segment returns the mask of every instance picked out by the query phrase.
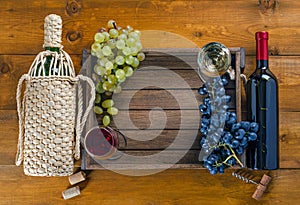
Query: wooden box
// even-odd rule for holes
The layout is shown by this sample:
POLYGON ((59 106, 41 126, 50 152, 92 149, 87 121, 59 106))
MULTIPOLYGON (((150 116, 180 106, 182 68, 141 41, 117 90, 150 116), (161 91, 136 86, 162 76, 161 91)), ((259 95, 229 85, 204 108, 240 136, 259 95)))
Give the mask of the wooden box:
MULTIPOLYGON (((201 168, 202 166, 198 159, 199 154, 201 149, 200 144, 201 134, 199 133, 200 119, 201 116, 198 109, 203 97, 198 94, 198 89, 203 83, 200 79, 197 73, 197 57, 199 49, 150 49, 144 51, 146 55, 146 59, 141 64, 138 71, 131 77, 127 79, 123 86, 123 91, 119 95, 120 102, 115 106, 119 108, 119 116, 121 116, 122 122, 118 122, 117 128, 127 135, 128 143, 127 148, 121 148, 122 152, 139 157, 155 155, 165 151, 163 157, 183 156, 174 164, 169 164, 168 160, 157 163, 149 163, 146 159, 145 163, 126 161, 113 162, 114 168, 119 169, 157 169, 165 167, 176 168, 201 168), (130 120, 134 127, 127 125, 130 120), (145 87, 139 87, 145 82, 145 87), (153 133, 159 133, 154 138, 153 133), (129 115, 129 119, 125 117, 129 115), (130 105, 123 105, 127 103, 130 105)), ((230 48, 232 55, 232 67, 235 72, 235 80, 229 82, 226 88, 226 93, 232 96, 232 101, 229 105, 229 110, 235 110, 239 120, 241 120, 242 110, 242 84, 240 76, 245 64, 245 54, 243 48, 230 48)), ((103 166, 98 163, 82 149, 82 159, 81 168, 85 170, 103 169, 103 166)), ((88 51, 84 51, 83 56, 83 61, 88 57, 88 51)), ((96 59, 92 59, 92 65, 95 63, 96 59)))

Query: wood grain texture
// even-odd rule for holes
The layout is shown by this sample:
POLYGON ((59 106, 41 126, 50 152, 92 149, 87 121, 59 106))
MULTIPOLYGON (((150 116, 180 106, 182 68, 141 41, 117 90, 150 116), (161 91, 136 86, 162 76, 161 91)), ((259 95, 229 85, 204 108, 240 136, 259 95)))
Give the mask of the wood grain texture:
MULTIPOLYGON (((227 170, 226 174, 214 176, 207 174, 207 170, 169 170, 153 175, 138 177, 121 175, 110 171, 94 171, 88 174, 88 181, 84 183, 80 184, 81 190, 81 195, 67 201, 63 200, 60 192, 70 187, 67 178, 51 177, 53 178, 33 177, 27 177, 23 175, 21 169, 13 166, 0 166, 1 175, 0 178, 0 187, 6 187, 0 190, 0 204, 101 204, 106 205, 117 204, 127 205, 161 204, 165 205, 178 204, 182 205, 199 204, 205 204, 210 205, 221 204, 225 205, 244 204, 252 205, 257 204, 293 204, 298 200, 299 186, 295 181, 299 176, 299 170, 281 170, 269 172, 269 175, 273 178, 267 190, 261 200, 257 201, 251 198, 251 196, 257 186, 250 184, 246 184, 231 176, 231 170, 227 170)), ((253 172, 257 180, 264 172, 253 172)))
MULTIPOLYGON (((135 80, 128 81, 123 85, 124 89, 122 96, 124 96, 124 100, 136 93, 134 101, 138 100, 142 106, 146 100, 145 96, 157 96, 162 95, 162 97, 168 95, 166 91, 159 90, 153 91, 146 91, 142 90, 137 92, 135 83, 142 84, 146 81, 149 82, 149 77, 148 73, 153 74, 153 70, 157 69, 161 71, 160 67, 167 70, 162 71, 162 78, 169 82, 173 74, 182 77, 188 86, 182 87, 186 89, 193 89, 196 96, 196 91, 202 84, 195 70, 195 66, 196 53, 192 53, 193 57, 188 56, 184 58, 191 66, 177 66, 176 62, 171 63, 167 61, 168 55, 164 58, 158 61, 153 61, 154 57, 150 56, 149 61, 147 60, 141 65, 142 71, 137 72, 144 72, 139 75, 139 78, 131 77, 135 80), (170 76, 170 70, 172 71, 170 76)), ((300 75, 300 69, 296 69, 300 67, 300 59, 296 56, 275 56, 270 58, 270 67, 273 73, 277 76, 279 84, 279 106, 281 111, 300 111, 300 103, 298 103, 300 86, 300 82, 298 79, 300 75)), ((9 65, 0 74, 0 109, 16 109, 15 93, 18 81, 22 74, 27 73, 30 66, 35 56, 27 55, 0 55, 0 65, 2 64, 9 65)), ((253 72, 255 64, 255 58, 247 55, 245 73, 248 77, 253 72)), ((76 55, 72 55, 77 74, 81 68, 81 56, 76 55)), ((168 83, 165 87, 166 89, 175 87, 180 88, 175 80, 171 87, 168 83)), ((172 102, 164 102, 165 105, 169 105, 173 109, 176 103, 173 99, 172 102)), ((185 90, 180 90, 176 91, 173 91, 184 98, 185 90)), ((160 80, 154 75, 150 82, 155 84, 155 80, 160 80)), ((132 101, 132 106, 138 109, 138 105, 132 101)), ((185 109, 194 109, 190 105, 186 105, 185 109)), ((179 61, 183 62, 182 59, 176 58, 179 61)))
MULTIPOLYGON (((296 151, 300 149, 299 135, 300 131, 300 112, 282 112, 280 115, 280 168, 300 168, 300 153, 296 151)), ((146 142, 140 141, 147 139, 148 134, 158 130, 146 130, 142 132, 143 136, 136 130, 127 130, 123 128, 123 131, 128 134, 128 149, 139 149, 160 150, 170 145, 173 141, 175 137, 179 137, 183 143, 185 138, 197 137, 189 135, 189 133, 195 133, 194 130, 185 129, 185 135, 177 136, 178 132, 178 125, 169 122, 172 129, 162 130, 162 133, 152 140, 146 142)), ((0 165, 9 165, 14 164, 17 144, 18 126, 16 111, 12 110, 9 111, 3 110, 0 113, 0 128, 1 126, 0 135, 0 157, 0 165)), ((147 127, 149 124, 149 118, 141 120, 140 115, 144 115, 145 113, 136 114, 135 112, 132 121, 138 127, 147 127)), ((193 144, 192 149, 199 150, 199 136, 193 144)), ((184 143, 179 148, 185 147, 184 143)), ((172 117, 168 120, 175 120, 172 117)))
POLYGON ((181 47, 202 46, 208 42, 221 40, 226 45, 230 47, 238 47, 242 45, 246 48, 247 54, 254 54, 254 33, 259 30, 267 30, 270 34, 270 48, 273 55, 300 54, 299 46, 294 46, 300 43, 298 36, 300 25, 298 20, 300 16, 299 10, 300 2, 291 0, 281 1, 279 6, 266 10, 255 1, 233 0, 222 0, 214 1, 210 0, 200 1, 191 0, 185 1, 172 1, 168 0, 154 1, 150 0, 140 1, 129 1, 117 0, 110 3, 102 1, 87 0, 77 1, 62 1, 56 0, 46 3, 30 0, 21 4, 16 0, 2 2, 0 7, 1 15, 0 25, 2 25, 2 45, 0 49, 0 54, 35 54, 41 48, 43 37, 43 17, 50 13, 56 13, 62 16, 64 24, 63 43, 67 51, 74 54, 80 54, 82 48, 90 48, 95 31, 104 26, 109 19, 114 19, 122 26, 130 25, 144 32, 143 42, 148 47, 181 47), (72 13, 66 5, 76 2, 72 13), (158 31, 153 35, 153 30, 158 31))
MULTIPOLYGON (((299 101, 300 51, 299 44, 300 22, 299 1, 288 0, 252 1, 240 0, 206 0, 202 1, 192 0, 137 0, 125 1, 121 0, 107 1, 86 0, 44 1, 29 0, 20 2, 19 0, 9 0, 0 2, 0 43, 0 188, 0 204, 101 204, 105 205, 118 204, 156 205, 213 204, 237 205, 246 204, 298 204, 300 188, 299 184, 300 174, 300 105, 299 101), (26 177, 23 173, 21 167, 14 166, 18 132, 18 124, 16 112, 15 92, 19 77, 28 70, 36 54, 43 49, 43 18, 51 12, 63 16, 63 43, 65 50, 72 56, 77 74, 81 67, 81 49, 88 49, 92 43, 95 32, 106 24, 107 20, 114 19, 122 26, 130 25, 142 31, 142 41, 145 48, 198 48, 211 41, 219 41, 230 47, 245 47, 247 56, 245 73, 248 75, 253 71, 255 62, 255 44, 254 33, 259 30, 267 30, 270 34, 270 68, 279 80, 280 100, 280 165, 282 169, 268 173, 274 178, 268 190, 259 202, 250 198, 256 186, 245 184, 230 176, 232 171, 227 169, 224 175, 211 176, 205 169, 171 169, 151 176, 137 177, 120 175, 107 170, 94 171, 89 174, 88 181, 80 185, 82 192, 81 196, 67 201, 62 200, 61 192, 69 187, 67 178, 62 177, 58 178, 26 177)), ((124 129, 132 136, 129 140, 131 151, 137 153, 136 146, 153 150, 162 149, 174 140, 179 122, 175 117, 178 110, 165 109, 168 128, 149 143, 139 141, 142 135, 134 135, 135 130, 124 129)), ((137 127, 146 128, 150 126, 149 109, 154 108, 149 102, 148 110, 139 109, 138 100, 143 100, 143 96, 158 95, 152 90, 141 90, 136 96, 131 105, 135 110, 131 111, 130 119, 137 127)), ((170 69, 186 79, 195 93, 200 81, 189 66, 176 67, 177 62, 173 62, 170 69)), ((170 68, 170 63, 163 58, 158 61, 152 61, 150 56, 142 66, 152 65, 170 68)), ((198 140, 194 141, 191 154, 198 152, 198 140)), ((185 56, 195 66, 195 56, 185 56)), ((135 90, 129 87, 124 93, 128 95, 135 90)), ((188 113, 194 110, 187 108, 184 112, 188 113)), ((168 105, 176 106, 175 100, 168 105)), ((165 104, 155 104, 163 107, 168 108, 165 104)), ((124 115, 126 110, 121 110, 120 115, 124 115)), ((192 132, 191 127, 187 127, 186 131, 192 132)), ((264 173, 255 172, 259 177, 264 173)), ((76 162, 76 166, 80 167, 80 162, 76 162)), ((132 170, 126 174, 135 174, 132 170)), ((188 120, 193 123, 194 117, 188 120)))

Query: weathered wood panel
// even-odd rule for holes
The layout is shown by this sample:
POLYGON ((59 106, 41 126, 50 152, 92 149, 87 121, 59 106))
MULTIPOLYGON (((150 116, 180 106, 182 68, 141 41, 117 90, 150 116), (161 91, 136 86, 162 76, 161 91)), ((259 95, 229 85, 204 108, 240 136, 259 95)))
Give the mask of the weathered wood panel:
POLYGON ((64 1, 54 0, 46 3, 31 0, 21 3, 17 0, 1 2, 0 9, 1 16, 0 21, 2 37, 2 45, 0 49, 0 54, 34 54, 40 49, 43 42, 43 17, 50 13, 56 13, 62 16, 64 21, 63 42, 67 51, 73 54, 80 54, 82 48, 89 48, 92 42, 93 36, 99 27, 103 27, 109 19, 115 19, 122 26, 130 25, 145 32, 143 39, 145 46, 150 47, 190 47, 194 45, 202 46, 206 43, 212 41, 221 41, 226 45, 232 47, 244 46, 248 54, 254 54, 254 33, 259 30, 267 30, 270 34, 270 48, 273 55, 300 54, 299 46, 293 46, 300 43, 298 36, 300 25, 299 19, 300 15, 299 10, 300 2, 291 0, 281 1, 276 6, 272 3, 279 1, 270 1, 270 5, 266 8, 257 1, 210 0, 200 1, 191 0, 185 1, 171 1, 167 0, 157 1, 148 0, 144 1, 127 1, 119 0, 108 3, 104 1, 85 0, 79 1, 72 0, 64 1), (146 32, 148 29, 156 32, 146 32), (171 35, 166 32, 176 33, 171 35))

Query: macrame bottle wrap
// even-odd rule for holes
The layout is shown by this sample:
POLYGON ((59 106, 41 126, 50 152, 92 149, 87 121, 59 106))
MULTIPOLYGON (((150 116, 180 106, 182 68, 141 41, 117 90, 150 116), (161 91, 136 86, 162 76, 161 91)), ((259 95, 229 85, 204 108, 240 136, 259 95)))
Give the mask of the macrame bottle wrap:
POLYGON ((16 158, 16 165, 20 165, 23 159, 24 174, 32 176, 67 176, 73 174, 74 163, 74 159, 80 159, 80 137, 89 112, 92 108, 95 97, 95 88, 91 79, 81 75, 75 76, 74 66, 70 57, 62 48, 61 43, 61 35, 62 21, 60 17, 54 14, 45 17, 45 38, 44 47, 60 47, 59 52, 45 51, 39 53, 33 62, 29 70, 28 74, 24 74, 20 79, 18 84, 16 97, 19 122, 19 128, 18 151, 16 158), (86 81, 91 88, 91 97, 88 104, 87 109, 83 112, 82 88, 81 81, 86 81), (44 64, 49 56, 51 56, 51 60, 48 75, 46 73, 44 64), (26 81, 26 86, 22 100, 21 97, 22 86, 24 81, 26 81), (77 114, 76 111, 76 91, 78 88, 78 93, 77 114), (74 128, 77 132, 75 138, 74 128))
POLYGON ((61 46, 62 40, 61 42, 62 30, 62 20, 60 16, 54 14, 50 14, 45 18, 44 29, 44 47, 59 47, 59 49, 62 45, 61 46))

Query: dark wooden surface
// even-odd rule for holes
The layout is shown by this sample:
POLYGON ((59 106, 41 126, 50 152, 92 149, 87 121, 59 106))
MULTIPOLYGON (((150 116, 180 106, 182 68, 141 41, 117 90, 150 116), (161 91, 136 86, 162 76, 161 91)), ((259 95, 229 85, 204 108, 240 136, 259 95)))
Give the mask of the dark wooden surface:
MULTIPOLYGON (((121 140, 120 147, 124 153, 131 155, 146 156, 168 149, 168 153, 167 158, 178 153, 187 151, 173 168, 188 168, 203 167, 199 161, 200 145, 201 136, 199 130, 200 115, 198 107, 202 102, 204 96, 198 95, 198 89, 204 82, 199 78, 197 62, 198 49, 187 49, 177 48, 175 49, 144 49, 146 59, 140 65, 139 70, 122 85, 123 89, 121 93, 113 96, 113 100, 120 111, 117 116, 113 116, 111 126, 116 128, 126 135, 128 140, 128 144, 125 148, 121 140), (179 140, 179 143, 173 144, 174 140, 179 140)), ((236 112, 239 121, 242 119, 242 96, 242 92, 245 88, 241 82, 240 74, 245 65, 244 51, 243 48, 230 48, 232 59, 232 64, 231 68, 235 73, 235 79, 228 79, 229 83, 225 88, 226 94, 231 96, 232 100, 228 105, 230 110, 236 112)), ((82 160, 82 168, 87 170, 104 169, 89 154, 85 154, 82 160)), ((88 65, 89 71, 85 74, 91 77, 93 72, 91 68, 95 65, 97 58, 91 56, 87 51, 83 51, 83 64, 88 65)), ((111 163, 118 164, 122 167, 124 163, 133 165, 137 162, 121 159, 111 163)), ((87 127, 94 127, 94 122, 87 121, 87 127)), ((158 166, 163 166, 163 164, 154 164, 150 167, 154 169, 158 166)), ((97 116, 99 124, 101 124, 101 116, 97 116)))
MULTIPOLYGON (((299 1, 287 0, 211 0, 199 1, 193 0, 125 1, 121 0, 109 1, 82 0, 50 1, 27 1, 9 0, 0 2, 0 43, 0 188, 0 204, 156 204, 232 204, 236 205, 253 204, 298 204, 300 187, 298 182, 300 178, 300 97, 299 93, 300 85, 300 53, 299 44, 300 22, 299 1), (25 177, 21 168, 14 165, 18 132, 18 124, 15 98, 17 81, 23 73, 27 72, 36 54, 42 50, 43 36, 43 18, 50 13, 55 13, 62 16, 64 24, 63 37, 64 48, 72 56, 77 72, 80 70, 82 49, 88 49, 93 41, 93 36, 99 27, 105 26, 107 20, 114 19, 121 25, 130 25, 142 31, 142 40, 145 48, 191 48, 200 47, 211 41, 219 41, 230 47, 244 47, 246 51, 246 67, 245 72, 248 76, 253 70, 255 63, 255 54, 254 33, 259 30, 267 30, 270 35, 270 68, 278 78, 279 86, 280 120, 280 169, 269 173, 274 178, 268 190, 259 202, 250 198, 256 186, 245 184, 230 176, 232 171, 228 169, 224 175, 211 176, 205 169, 192 169, 168 170, 154 175, 139 177, 120 175, 108 170, 94 171, 89 175, 89 181, 83 185, 82 195, 65 202, 60 193, 69 186, 66 178, 25 177)), ((149 126, 149 121, 136 111, 132 114, 141 127, 149 126)), ((192 72, 179 71, 189 79, 194 88, 198 87, 195 77, 192 72)), ((173 141, 169 130, 160 135, 168 141, 173 141)), ((176 126, 177 121, 173 119, 174 113, 168 113, 172 117, 168 127, 176 126)), ((167 143, 159 142, 163 148, 167 143)), ((255 172, 260 177, 263 172, 255 172)))

